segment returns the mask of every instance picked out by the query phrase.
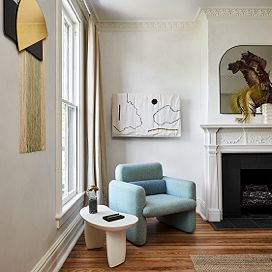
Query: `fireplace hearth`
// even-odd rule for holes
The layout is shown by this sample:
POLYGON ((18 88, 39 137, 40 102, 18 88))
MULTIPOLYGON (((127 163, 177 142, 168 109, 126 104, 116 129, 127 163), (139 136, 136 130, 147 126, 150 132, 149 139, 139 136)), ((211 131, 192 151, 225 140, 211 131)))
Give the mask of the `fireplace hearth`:
POLYGON ((268 217, 266 214, 266 218, 250 217, 233 218, 226 218, 223 220, 219 222, 210 222, 212 226, 215 230, 226 230, 247 229, 251 229, 255 228, 266 229, 272 229, 272 216, 268 217))

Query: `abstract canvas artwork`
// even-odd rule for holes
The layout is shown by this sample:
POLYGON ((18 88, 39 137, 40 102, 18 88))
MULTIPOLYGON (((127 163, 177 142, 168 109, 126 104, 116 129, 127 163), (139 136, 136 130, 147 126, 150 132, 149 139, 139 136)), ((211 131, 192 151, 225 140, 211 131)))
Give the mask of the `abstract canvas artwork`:
POLYGON ((181 115, 180 96, 173 94, 151 94, 149 95, 137 93, 121 93, 119 94, 113 94, 112 99, 112 136, 115 137, 177 137, 181 136, 181 115))

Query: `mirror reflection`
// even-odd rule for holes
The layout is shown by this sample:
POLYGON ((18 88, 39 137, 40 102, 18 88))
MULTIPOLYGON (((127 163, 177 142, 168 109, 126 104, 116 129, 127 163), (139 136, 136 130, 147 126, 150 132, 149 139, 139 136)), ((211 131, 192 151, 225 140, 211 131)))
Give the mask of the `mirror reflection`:
POLYGON ((249 114, 261 112, 261 105, 268 102, 270 94, 272 91, 271 81, 272 59, 272 46, 267 45, 241 45, 229 49, 223 56, 220 62, 220 112, 224 114, 227 113, 243 113, 245 118, 247 113, 249 114))

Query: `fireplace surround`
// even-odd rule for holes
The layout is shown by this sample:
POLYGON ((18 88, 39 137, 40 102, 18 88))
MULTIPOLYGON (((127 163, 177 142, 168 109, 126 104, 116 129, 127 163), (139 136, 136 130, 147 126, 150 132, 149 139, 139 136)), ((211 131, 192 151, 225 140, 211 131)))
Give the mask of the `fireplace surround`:
MULTIPOLYGON (((223 218, 226 211, 226 216, 230 215, 235 209, 230 212, 227 208, 224 212, 224 198, 234 197, 231 195, 223 196, 223 168, 224 158, 232 155, 237 156, 252 157, 249 167, 241 167, 241 169, 256 169, 256 165, 261 165, 259 168, 265 171, 271 170, 272 166, 272 163, 267 162, 259 163, 257 158, 265 157, 272 161, 272 125, 240 125, 202 125, 201 126, 205 133, 204 186, 204 198, 200 205, 200 212, 211 222, 220 222, 223 218)), ((239 184, 238 192, 233 193, 240 196, 241 192, 240 185, 239 184)), ((241 172, 241 176, 246 175, 241 172)), ((242 201, 239 196, 239 201, 242 201)), ((251 186, 246 189, 249 190, 251 186)), ((264 190, 266 188, 260 187, 264 190)), ((245 196, 248 194, 246 191, 245 196)))

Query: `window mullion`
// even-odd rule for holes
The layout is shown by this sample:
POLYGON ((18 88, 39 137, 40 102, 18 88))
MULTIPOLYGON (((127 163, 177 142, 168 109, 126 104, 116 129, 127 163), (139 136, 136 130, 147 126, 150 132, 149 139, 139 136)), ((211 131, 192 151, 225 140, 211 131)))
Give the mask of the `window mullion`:
POLYGON ((73 100, 74 94, 74 87, 73 83, 74 73, 73 56, 75 52, 74 53, 73 38, 73 26, 71 26, 69 30, 70 30, 69 35, 69 45, 70 43, 69 52, 69 58, 70 62, 69 69, 69 101, 74 102, 74 98, 73 100))
POLYGON ((66 104, 65 105, 66 110, 65 113, 65 121, 66 119, 65 128, 65 174, 66 172, 65 179, 65 194, 63 195, 68 195, 69 192, 68 187, 69 173, 68 169, 69 163, 68 148, 68 139, 69 135, 68 130, 68 108, 66 104))

